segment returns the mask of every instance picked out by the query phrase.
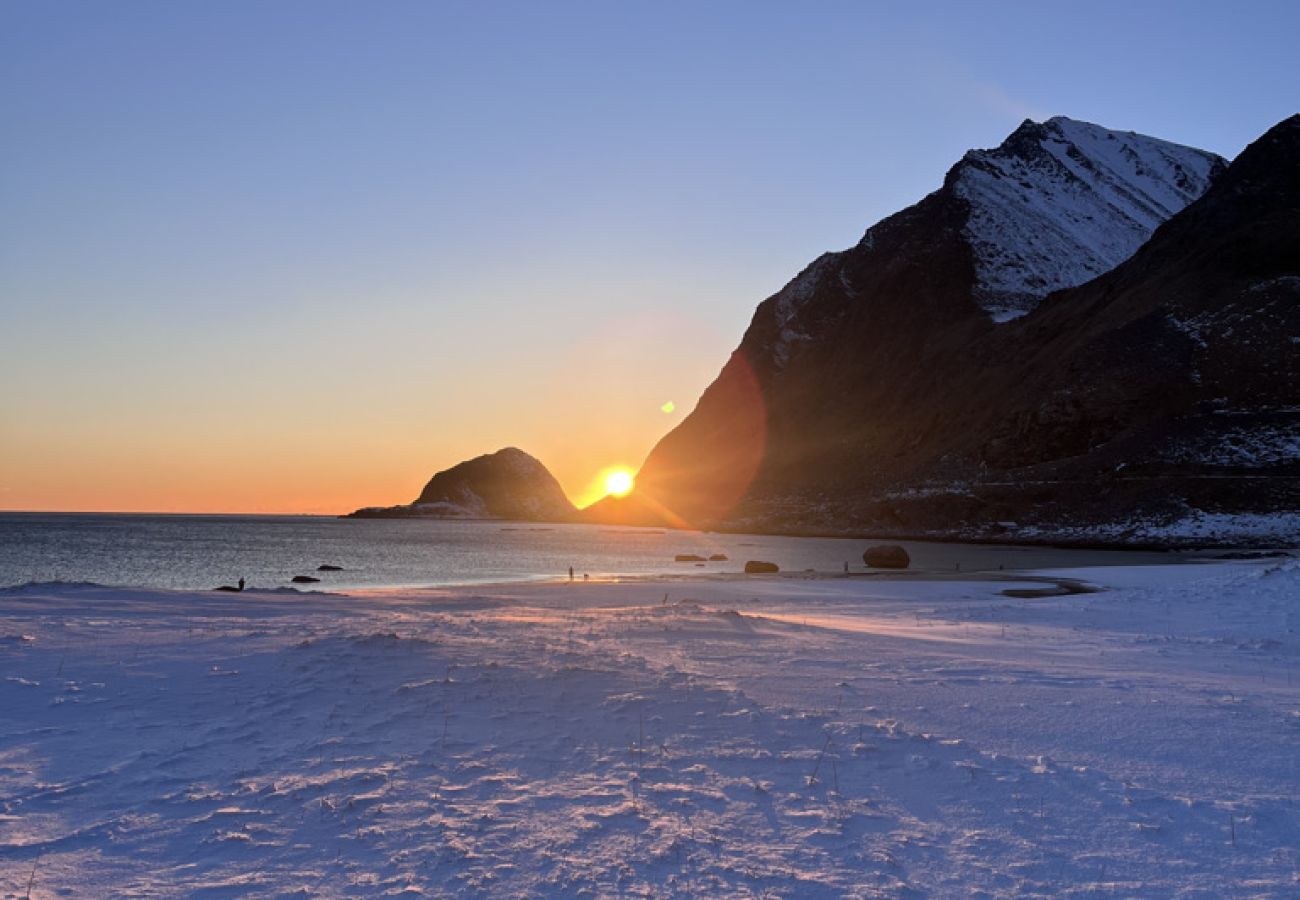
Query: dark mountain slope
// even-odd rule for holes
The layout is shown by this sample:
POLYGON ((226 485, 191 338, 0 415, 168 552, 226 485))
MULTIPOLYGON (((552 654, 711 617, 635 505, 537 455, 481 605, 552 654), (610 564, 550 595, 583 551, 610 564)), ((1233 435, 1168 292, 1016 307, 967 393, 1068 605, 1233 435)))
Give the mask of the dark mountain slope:
MULTIPOLYGON (((1251 522, 1254 517, 1300 510, 1300 117, 1292 116, 1250 146, 1202 198, 1165 224, 1133 258, 1091 283, 1055 295, 1028 317, 999 329, 975 349, 966 403, 950 393, 941 400, 956 426, 931 474, 935 482, 946 474, 986 488, 974 491, 995 508, 969 517, 974 528, 997 516, 1052 533, 1081 533, 1093 526, 1157 538, 1163 529, 1194 539, 1214 535, 1196 522, 1231 515, 1246 517, 1236 526, 1222 521, 1223 538, 1286 535, 1287 524, 1251 522)), ((914 525, 943 527, 923 501, 909 504, 914 525)))
POLYGON ((1053 130, 1027 123, 996 151, 969 155, 950 172, 943 189, 870 230, 857 248, 824 256, 759 309, 740 347, 692 415, 654 449, 637 480, 643 495, 597 515, 646 521, 646 511, 667 508, 693 524, 741 528, 987 536, 1013 531, 1021 536, 1142 540, 1159 538, 1157 526, 1200 512, 1259 515, 1295 507, 1297 334, 1296 122, 1293 117, 1250 147, 1221 178, 1206 154, 1074 123, 1053 130), (1109 164, 1091 194, 1118 191, 1117 163, 1129 145, 1140 145, 1132 180, 1170 205, 1196 187, 1195 166, 1215 187, 1168 223, 1130 260, 1082 287, 1067 283, 1081 270, 1034 257, 1035 246, 1016 224, 989 230, 988 208, 1005 216, 1017 197, 1040 232, 1066 220, 1044 252, 1059 253, 1062 233, 1092 247, 1104 245, 1134 218, 1121 210, 1112 223, 1077 217, 1081 189, 1072 181, 1104 166, 1085 157, 1085 149, 1109 164), (1017 255, 1036 284, 1053 271, 1061 291, 1021 318, 995 325, 1024 294, 1005 290, 993 307, 989 288, 1008 285, 1006 260, 1017 255), (1014 177, 997 204, 968 189, 972 169, 987 182, 989 156, 1014 177), (988 235, 1015 236, 1011 249, 974 238, 972 220, 988 235), (1167 179, 1152 177, 1152 159, 1168 161, 1167 179), (1061 151, 1061 134, 1074 134, 1076 143, 1061 151))

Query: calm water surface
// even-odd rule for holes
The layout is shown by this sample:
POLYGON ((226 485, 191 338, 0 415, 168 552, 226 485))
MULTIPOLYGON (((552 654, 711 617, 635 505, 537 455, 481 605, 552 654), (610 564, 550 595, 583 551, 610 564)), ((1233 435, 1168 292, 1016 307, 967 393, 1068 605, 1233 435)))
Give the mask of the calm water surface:
MULTIPOLYGON (((251 587, 279 587, 300 573, 321 578, 320 588, 402 587, 523 581, 567 577, 568 566, 596 577, 739 572, 747 558, 774 561, 785 571, 842 572, 845 561, 860 572, 866 540, 739 535, 581 525, 540 525, 491 521, 360 520, 319 517, 0 513, 0 586, 55 580, 199 590, 245 578, 251 587), (678 553, 725 554, 730 560, 700 566, 672 561, 678 553), (320 564, 342 565, 343 572, 316 572, 320 564)), ((959 563, 963 571, 1167 562, 1177 559, 1170 554, 906 542, 915 569, 952 573, 959 563)))

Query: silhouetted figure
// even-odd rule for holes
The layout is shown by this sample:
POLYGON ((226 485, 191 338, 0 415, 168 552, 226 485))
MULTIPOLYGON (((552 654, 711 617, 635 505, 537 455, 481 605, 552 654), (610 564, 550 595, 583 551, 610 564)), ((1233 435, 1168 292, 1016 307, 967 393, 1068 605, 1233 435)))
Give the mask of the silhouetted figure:
POLYGON ((213 590, 224 592, 242 592, 245 587, 245 579, 241 577, 238 582, 237 586, 227 585, 223 585, 216 588, 213 590))
POLYGON ((846 560, 844 563, 844 572, 845 574, 849 574, 849 564, 846 560))
POLYGON ((571 565, 568 570, 569 580, 572 583, 575 579, 574 570, 571 565))
POLYGON ((589 580, 589 574, 584 572, 583 577, 584 582, 588 582, 589 580))
POLYGON ((238 589, 241 593, 245 588, 245 580, 242 576, 238 582, 238 589))

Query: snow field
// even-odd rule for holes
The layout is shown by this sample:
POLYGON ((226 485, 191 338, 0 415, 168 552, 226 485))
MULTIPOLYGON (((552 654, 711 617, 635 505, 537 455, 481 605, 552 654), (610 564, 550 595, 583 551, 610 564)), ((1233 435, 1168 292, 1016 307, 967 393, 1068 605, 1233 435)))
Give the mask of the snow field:
POLYGON ((1002 595, 1011 580, 749 579, 435 590, 341 596, 282 593, 223 595, 41 584, 0 591, 0 895, 30 895, 475 896, 1293 896, 1300 888, 1300 643, 1297 639, 1300 566, 1287 562, 1045 572, 1109 587, 1098 593, 1025 600, 1002 595))

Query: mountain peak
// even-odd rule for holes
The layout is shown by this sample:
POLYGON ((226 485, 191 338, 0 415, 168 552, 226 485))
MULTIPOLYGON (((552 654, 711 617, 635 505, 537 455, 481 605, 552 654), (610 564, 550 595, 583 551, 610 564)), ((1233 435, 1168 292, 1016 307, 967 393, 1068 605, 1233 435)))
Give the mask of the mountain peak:
POLYGON ((1215 154, 1132 132, 1123 132, 1057 115, 1039 124, 1027 119, 995 149, 969 151, 947 176, 946 183, 970 207, 964 234, 972 248, 976 279, 974 298, 995 320, 1004 321, 1029 311, 1049 293, 1083 283, 1107 271, 1133 254, 1158 225, 1199 197, 1227 163, 1215 154))
POLYGON ((1131 541, 1152 526, 1200 529, 1201 515, 1234 521, 1215 533, 1258 535, 1277 528, 1293 536, 1298 481, 1295 439, 1300 379, 1293 374, 1300 292, 1300 116, 1278 124, 1228 167, 1215 155, 1129 132, 1057 117, 1023 124, 997 148, 972 151, 950 170, 941 189, 872 226, 854 248, 821 257, 759 306, 742 341, 691 413, 651 450, 626 501, 592 510, 592 519, 752 530, 1039 538, 1069 536, 1131 541), (992 327, 987 313, 1017 316, 1054 289, 1071 286, 1014 327, 992 327))
POLYGON ((1228 174, 1229 182, 1236 191, 1249 193, 1262 190, 1266 196, 1260 197, 1261 201, 1273 205, 1280 203, 1294 204, 1300 193, 1300 137, 1300 114, 1295 114, 1279 122, 1245 148, 1234 162, 1228 174))

